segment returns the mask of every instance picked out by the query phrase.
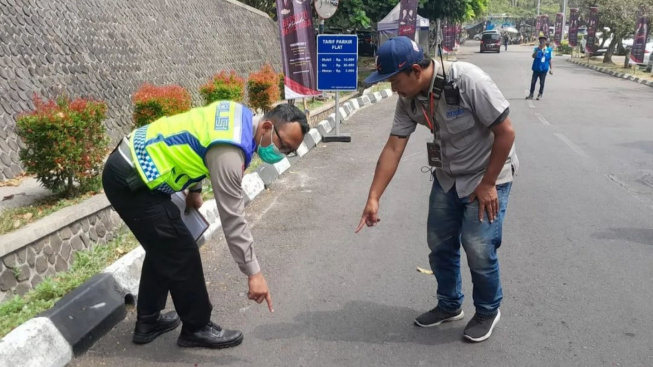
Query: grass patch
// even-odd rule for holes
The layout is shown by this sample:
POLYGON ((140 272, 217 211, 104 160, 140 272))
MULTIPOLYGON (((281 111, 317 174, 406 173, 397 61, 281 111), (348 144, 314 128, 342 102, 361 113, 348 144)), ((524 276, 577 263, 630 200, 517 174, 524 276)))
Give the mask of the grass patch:
POLYGON ((388 82, 380 82, 382 83, 378 83, 373 86, 370 91, 372 93, 381 91, 386 89, 390 89, 391 88, 391 84, 388 82))
POLYGON ((72 265, 68 271, 59 273, 47 278, 32 290, 22 296, 16 296, 12 299, 0 304, 0 337, 3 337, 16 327, 32 318, 38 314, 52 307, 57 301, 124 255, 139 245, 130 231, 119 236, 105 245, 92 248, 74 253, 75 259, 72 265))
POLYGON ((95 192, 90 192, 75 198, 64 199, 54 196, 40 200, 33 204, 25 207, 11 208, 4 210, 0 215, 0 234, 4 234, 15 230, 66 207, 78 204, 96 194, 95 192))
MULTIPOLYGON (((646 79, 653 82, 653 75, 650 73, 645 71, 643 66, 635 65, 631 64, 629 68, 624 68, 622 63, 618 64, 612 63, 605 64, 602 62, 603 56, 598 57, 590 59, 589 64, 600 67, 617 72, 635 76, 641 78, 646 79)), ((584 64, 588 64, 587 57, 585 57, 581 60, 584 64)))

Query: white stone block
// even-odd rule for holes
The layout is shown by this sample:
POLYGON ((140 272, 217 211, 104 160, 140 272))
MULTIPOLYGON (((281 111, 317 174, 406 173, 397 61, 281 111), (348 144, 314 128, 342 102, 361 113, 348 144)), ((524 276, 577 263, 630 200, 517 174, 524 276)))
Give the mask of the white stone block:
POLYGON ((374 95, 375 97, 377 102, 383 99, 383 97, 380 92, 375 92, 374 95))
POLYGON ((65 366, 72 360, 73 356, 72 348, 50 319, 43 317, 38 317, 29 320, 16 328, 0 340, 0 366, 5 367, 61 367, 65 366))
POLYGON ((339 108, 341 119, 341 123, 348 115, 347 110, 343 107, 341 107, 339 108))
POLYGON ((282 174, 289 169, 291 165, 290 164, 289 160, 286 158, 285 158, 279 162, 275 163, 274 166, 280 176, 282 174))
POLYGON ((137 297, 142 266, 145 255, 144 249, 140 246, 122 257, 103 271, 105 273, 111 273, 118 284, 122 289, 123 296, 127 294, 137 297))
POLYGON ((242 182, 242 186, 243 190, 250 201, 254 200, 260 193, 264 191, 265 185, 263 181, 257 173, 249 173, 244 176, 242 182))
POLYGON ((322 136, 316 128, 313 128, 309 130, 309 133, 314 141, 316 145, 322 140, 322 136))
POLYGON ((318 124, 318 129, 321 135, 325 135, 331 132, 332 130, 332 128, 329 122, 330 121, 324 120, 318 124))
POLYGON ((357 99, 353 99, 351 100, 350 101, 350 102, 354 110, 358 110, 360 107, 357 99))
POLYGON ((303 141, 297 150, 297 153, 300 158, 301 157, 305 156, 309 151, 309 150, 305 143, 303 141))

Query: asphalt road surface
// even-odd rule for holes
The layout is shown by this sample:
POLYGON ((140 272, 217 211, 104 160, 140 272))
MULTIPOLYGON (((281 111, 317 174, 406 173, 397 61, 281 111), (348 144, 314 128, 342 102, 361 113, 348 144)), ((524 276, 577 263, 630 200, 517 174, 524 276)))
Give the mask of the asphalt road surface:
POLYGON ((205 272, 214 307, 214 321, 226 327, 242 329, 246 337, 241 347, 225 350, 182 349, 176 346, 177 331, 166 334, 147 346, 132 345, 133 313, 82 356, 72 362, 72 367, 111 366, 564 366, 653 366, 653 151, 652 88, 601 74, 554 58, 554 75, 548 77, 543 101, 524 101, 530 81, 531 47, 512 46, 498 54, 479 54, 477 42, 468 42, 459 58, 481 66, 493 77, 511 103, 511 118, 517 132, 517 146, 521 166, 511 193, 500 256, 504 294, 501 320, 489 341, 474 345, 462 340, 462 330, 473 313, 469 272, 463 262, 466 320, 427 329, 414 327, 413 318, 436 305, 434 277, 416 272, 416 266, 428 268, 426 234, 427 203, 431 182, 422 169, 426 162, 424 145, 430 133, 421 126, 411 139, 398 172, 381 202, 380 226, 355 234, 377 159, 390 130, 396 96, 357 112, 341 129, 352 134, 352 143, 324 143, 307 155, 247 209, 262 267, 271 287, 276 313, 270 314, 265 307, 246 300, 247 282, 229 255, 223 238, 217 238, 202 249, 205 272))

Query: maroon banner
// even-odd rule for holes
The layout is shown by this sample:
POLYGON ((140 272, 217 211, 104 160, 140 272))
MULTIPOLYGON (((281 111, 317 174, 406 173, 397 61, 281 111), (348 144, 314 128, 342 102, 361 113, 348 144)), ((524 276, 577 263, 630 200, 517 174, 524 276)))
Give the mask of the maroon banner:
POLYGON ((640 64, 644 62, 645 50, 649 32, 648 23, 649 20, 647 15, 643 8, 640 8, 637 13, 636 30, 634 34, 633 45, 631 50, 630 59, 635 63, 640 64))
POLYGON ((316 79, 316 41, 313 24, 311 4, 309 0, 277 0, 277 13, 281 39, 283 70, 284 68, 285 99, 291 99, 302 98, 308 96, 313 96, 322 94, 317 90, 316 79))
POLYGON ((443 38, 442 47, 445 52, 453 52, 455 48, 456 44, 456 24, 450 23, 446 17, 442 23, 443 33, 443 38))
POLYGON ((589 17, 588 24, 588 28, 587 39, 585 47, 586 52, 590 53, 594 51, 595 47, 596 39, 596 32, 598 25, 599 10, 598 7, 591 7, 589 17))
POLYGON ((554 41, 555 44, 558 48, 561 44, 562 39, 563 23, 563 13, 558 13, 556 16, 555 28, 554 41))
POLYGON ((540 35, 541 27, 541 23, 542 17, 537 15, 535 29, 534 34, 535 38, 538 38, 540 35))
POLYGON ((569 39, 569 44, 572 48, 577 46, 578 33, 579 12, 579 8, 570 8, 569 31, 568 35, 569 39))
POLYGON ((550 36, 550 24, 548 15, 542 15, 541 18, 541 31, 543 34, 543 35, 547 37, 547 40, 550 36))
POLYGON ((418 0, 401 0, 400 5, 399 25, 398 30, 398 36, 405 36, 413 40, 415 39, 416 28, 417 20, 417 16, 418 0))

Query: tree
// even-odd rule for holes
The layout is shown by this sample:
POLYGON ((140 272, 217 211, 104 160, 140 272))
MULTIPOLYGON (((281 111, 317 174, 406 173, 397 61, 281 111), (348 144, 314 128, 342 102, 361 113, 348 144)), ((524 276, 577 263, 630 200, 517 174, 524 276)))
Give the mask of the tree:
POLYGON ((244 4, 252 7, 262 11, 269 15, 271 18, 276 20, 277 15, 276 10, 276 0, 239 0, 244 4))
POLYGON ((460 22, 479 17, 487 10, 488 4, 488 0, 421 0, 420 5, 421 10, 420 10, 419 14, 431 20, 442 19, 446 18, 454 22, 460 22))
MULTIPOLYGON (((636 14, 641 4, 648 7, 649 11, 653 9, 653 0, 578 0, 581 9, 588 9, 592 6, 597 6, 599 9, 599 18, 598 29, 609 28, 612 35, 612 39, 604 56, 603 63, 612 63, 612 56, 617 45, 624 37, 634 32, 636 20, 636 14)), ((604 32, 604 41, 609 37, 608 32, 604 32)))

